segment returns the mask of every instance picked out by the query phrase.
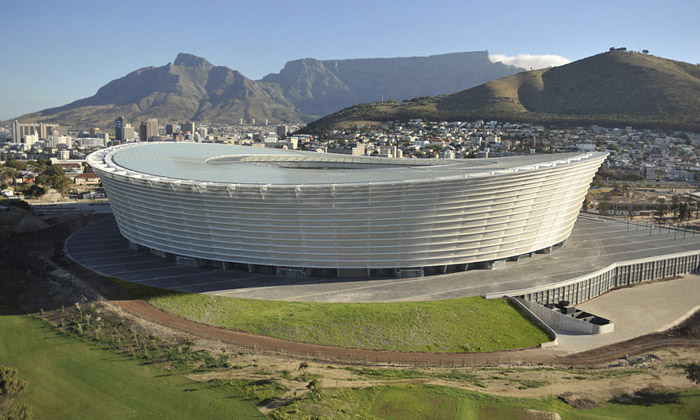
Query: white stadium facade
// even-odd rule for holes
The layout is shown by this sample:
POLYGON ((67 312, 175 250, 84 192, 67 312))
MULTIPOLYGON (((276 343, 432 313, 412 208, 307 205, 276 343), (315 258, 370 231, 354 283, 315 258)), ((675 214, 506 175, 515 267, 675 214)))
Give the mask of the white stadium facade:
POLYGON ((133 143, 101 150, 89 155, 87 160, 101 179, 121 233, 132 245, 184 264, 207 265, 292 276, 406 277, 452 272, 491 266, 537 252, 547 252, 566 241, 571 232, 593 176, 607 155, 599 152, 538 155, 498 158, 449 160, 435 159, 392 159, 213 144, 171 143, 133 143))

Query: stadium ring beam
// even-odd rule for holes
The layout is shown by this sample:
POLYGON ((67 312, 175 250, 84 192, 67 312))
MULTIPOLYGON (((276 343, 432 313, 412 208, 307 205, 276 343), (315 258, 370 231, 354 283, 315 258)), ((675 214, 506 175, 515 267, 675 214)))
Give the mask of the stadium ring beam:
POLYGON ((355 156, 217 144, 173 143, 132 143, 95 151, 86 158, 102 181, 120 231, 133 248, 143 248, 182 264, 233 268, 292 277, 318 276, 359 277, 409 277, 453 272, 493 266, 537 252, 545 253, 568 239, 594 174, 608 154, 599 152, 536 155, 478 159, 400 159, 355 156))

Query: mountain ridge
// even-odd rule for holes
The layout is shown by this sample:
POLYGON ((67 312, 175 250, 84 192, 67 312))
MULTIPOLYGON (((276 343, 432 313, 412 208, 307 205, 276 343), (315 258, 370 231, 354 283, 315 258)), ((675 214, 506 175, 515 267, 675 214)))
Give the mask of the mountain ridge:
POLYGON ((345 109, 309 124, 309 132, 349 126, 359 122, 364 123, 400 119, 422 118, 436 120, 466 120, 489 119, 560 124, 636 125, 640 126, 700 129, 700 66, 635 52, 612 51, 595 55, 561 66, 518 73, 452 94, 395 104, 366 104, 345 109))
POLYGON ((167 121, 187 120, 217 123, 237 123, 239 119, 280 122, 307 122, 350 105, 385 98, 399 100, 430 94, 449 93, 523 70, 516 67, 489 61, 487 50, 419 57, 330 60, 302 59, 289 61, 279 73, 271 73, 256 81, 248 78, 236 70, 223 66, 216 66, 205 59, 192 54, 179 53, 174 62, 159 67, 149 66, 138 69, 101 87, 93 96, 81 99, 62 106, 42 110, 15 118, 27 122, 41 121, 83 126, 107 126, 120 114, 132 122, 147 118, 157 118, 167 121))

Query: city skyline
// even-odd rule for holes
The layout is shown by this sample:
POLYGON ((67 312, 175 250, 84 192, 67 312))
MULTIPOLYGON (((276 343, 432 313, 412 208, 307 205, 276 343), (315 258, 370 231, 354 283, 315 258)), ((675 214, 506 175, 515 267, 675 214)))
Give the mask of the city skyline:
POLYGON ((698 3, 683 1, 662 4, 657 2, 552 2, 522 3, 507 1, 473 4, 448 1, 435 4, 428 10, 416 3, 398 2, 331 4, 313 1, 291 4, 262 3, 234 5, 225 2, 207 1, 193 5, 176 1, 165 8, 155 2, 104 3, 95 8, 78 1, 55 3, 44 1, 24 3, 12 0, 5 8, 5 26, 8 42, 4 49, 7 58, 0 70, 0 120, 10 119, 26 113, 61 105, 92 95, 105 84, 141 67, 164 65, 180 52, 188 52, 206 58, 215 64, 230 67, 253 79, 279 71, 287 61, 307 57, 326 59, 420 56, 465 51, 488 50, 494 59, 528 68, 562 64, 601 52, 612 46, 623 46, 635 50, 648 49, 653 55, 694 63, 700 62, 700 54, 692 45, 700 33, 693 20, 700 10, 698 3))

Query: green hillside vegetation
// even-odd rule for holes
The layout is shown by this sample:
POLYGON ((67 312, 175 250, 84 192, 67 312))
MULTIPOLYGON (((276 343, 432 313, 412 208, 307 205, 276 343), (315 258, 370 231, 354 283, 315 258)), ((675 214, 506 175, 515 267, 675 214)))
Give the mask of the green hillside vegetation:
POLYGON ((73 337, 59 335, 46 322, 21 315, 4 315, 0 305, 0 363, 17 368, 20 378, 28 383, 27 388, 18 398, 18 402, 28 404, 37 419, 218 419, 225 418, 248 419, 264 418, 252 403, 191 380, 180 374, 163 375, 164 371, 151 365, 142 365, 126 356, 95 348, 73 337))
POLYGON ((640 53, 615 51, 600 54, 558 67, 529 71, 501 78, 479 86, 450 95, 386 104, 376 103, 360 105, 342 110, 310 124, 307 131, 315 132, 353 126, 358 122, 402 120, 421 118, 428 120, 466 121, 478 119, 529 122, 564 125, 568 124, 631 125, 643 127, 662 127, 699 130, 700 123, 700 66, 640 53))
POLYGON ((557 412, 562 420, 627 420, 631 419, 680 420, 696 419, 700 411, 700 393, 696 390, 655 394, 641 394, 623 403, 614 403, 590 410, 577 410, 553 397, 546 399, 530 399, 493 396, 459 389, 436 386, 399 386, 395 385, 354 389, 326 389, 321 392, 321 396, 309 395, 281 408, 272 415, 276 419, 305 419, 311 413, 318 418, 349 419, 355 418, 370 419, 400 420, 423 419, 518 420, 538 420, 560 418, 551 414, 557 412))
POLYGON ((288 340, 350 348, 388 350, 412 352, 488 352, 500 350, 534 347, 550 340, 546 333, 526 319, 506 300, 488 300, 478 297, 422 302, 382 303, 317 303, 256 300, 177 292, 149 287, 115 279, 119 285, 161 309, 188 319, 216 326, 288 340))

